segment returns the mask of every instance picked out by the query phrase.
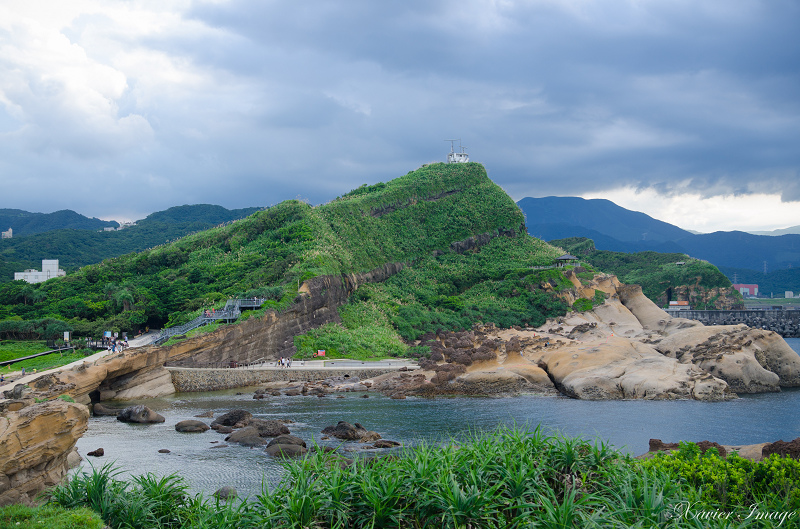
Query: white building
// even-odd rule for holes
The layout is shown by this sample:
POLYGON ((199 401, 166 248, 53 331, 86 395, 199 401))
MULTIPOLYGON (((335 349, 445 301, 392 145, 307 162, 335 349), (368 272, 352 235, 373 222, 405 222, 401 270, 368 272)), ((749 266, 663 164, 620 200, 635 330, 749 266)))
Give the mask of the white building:
POLYGON ((14 280, 23 280, 29 283, 39 283, 55 277, 62 277, 66 275, 65 271, 59 268, 59 260, 42 260, 42 271, 31 269, 15 273, 14 280))
POLYGON ((0 232, 1 236, 0 238, 4 239, 8 238, 9 239, 13 237, 13 232, 12 228, 10 228, 6 231, 0 232))
POLYGON ((785 298, 788 299, 792 299, 794 296, 792 291, 785 291, 785 298))

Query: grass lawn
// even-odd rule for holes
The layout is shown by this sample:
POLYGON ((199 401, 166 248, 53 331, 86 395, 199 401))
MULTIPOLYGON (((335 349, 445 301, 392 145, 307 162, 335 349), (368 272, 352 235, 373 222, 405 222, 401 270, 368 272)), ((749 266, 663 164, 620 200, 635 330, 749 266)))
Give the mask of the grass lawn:
MULTIPOLYGON (((18 371, 24 367, 28 373, 34 369, 41 371, 60 366, 84 358, 83 352, 66 351, 62 353, 54 353, 0 367, 0 373, 7 374, 18 371)), ((0 361, 5 361, 47 351, 49 349, 44 341, 15 341, 5 340, 0 342, 0 361)))

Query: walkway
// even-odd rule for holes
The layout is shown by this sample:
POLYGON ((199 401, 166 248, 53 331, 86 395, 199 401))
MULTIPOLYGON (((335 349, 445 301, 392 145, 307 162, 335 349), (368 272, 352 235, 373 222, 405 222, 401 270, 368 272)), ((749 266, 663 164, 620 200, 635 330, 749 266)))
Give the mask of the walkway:
MULTIPOLYGON (((68 370, 77 365, 85 363, 91 363, 110 354, 116 354, 109 350, 100 350, 94 354, 61 366, 47 370, 34 373, 26 373, 25 376, 20 376, 20 372, 11 373, 0 387, 0 400, 4 400, 3 391, 12 390, 18 383, 27 384, 39 377, 44 375, 68 370)), ((139 347, 151 343, 158 334, 159 331, 152 331, 149 333, 143 334, 133 339, 129 340, 129 348, 139 347)))

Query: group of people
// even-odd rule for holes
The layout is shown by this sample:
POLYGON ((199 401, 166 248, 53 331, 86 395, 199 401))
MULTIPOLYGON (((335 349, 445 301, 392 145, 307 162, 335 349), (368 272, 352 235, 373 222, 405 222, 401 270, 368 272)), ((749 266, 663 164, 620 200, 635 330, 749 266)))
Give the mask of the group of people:
POLYGON ((289 357, 286 358, 282 357, 276 363, 276 367, 280 367, 285 368, 291 367, 291 358, 289 357))
POLYGON ((118 351, 121 352, 126 348, 130 347, 126 339, 122 340, 113 339, 108 347, 113 353, 118 351))

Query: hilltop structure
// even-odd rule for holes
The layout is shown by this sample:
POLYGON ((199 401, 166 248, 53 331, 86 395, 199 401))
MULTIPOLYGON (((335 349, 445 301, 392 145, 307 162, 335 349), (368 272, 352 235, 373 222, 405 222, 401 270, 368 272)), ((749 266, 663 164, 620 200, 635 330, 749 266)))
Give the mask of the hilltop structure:
POLYGON ((42 260, 42 270, 28 269, 23 272, 17 272, 14 276, 14 280, 23 280, 29 283, 39 283, 55 277, 61 277, 66 276, 66 272, 62 269, 59 268, 59 260, 42 260))
POLYGON ((13 237, 13 232, 12 228, 10 228, 6 231, 0 232, 0 238, 5 239, 9 239, 13 237))

